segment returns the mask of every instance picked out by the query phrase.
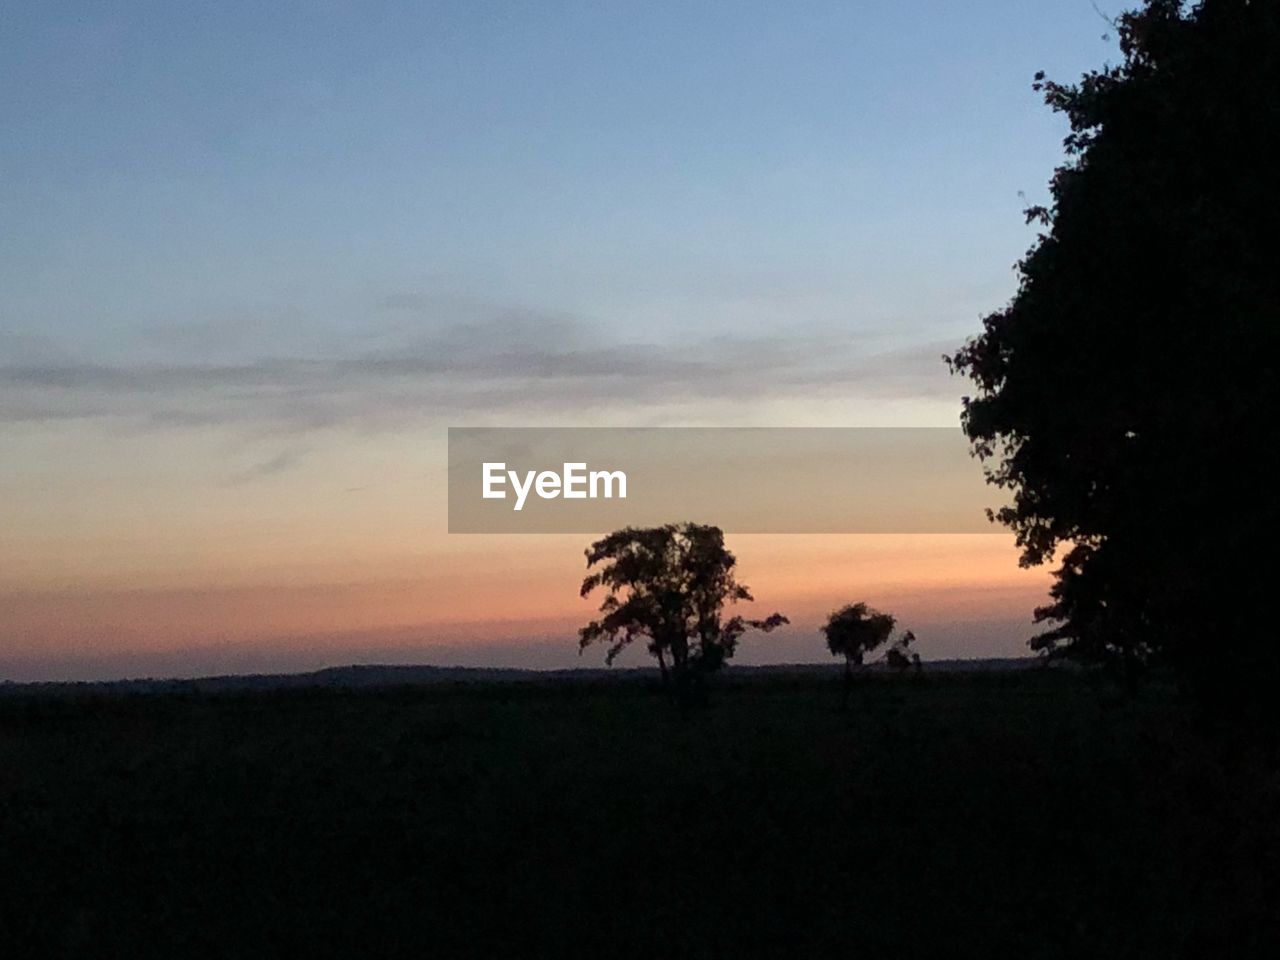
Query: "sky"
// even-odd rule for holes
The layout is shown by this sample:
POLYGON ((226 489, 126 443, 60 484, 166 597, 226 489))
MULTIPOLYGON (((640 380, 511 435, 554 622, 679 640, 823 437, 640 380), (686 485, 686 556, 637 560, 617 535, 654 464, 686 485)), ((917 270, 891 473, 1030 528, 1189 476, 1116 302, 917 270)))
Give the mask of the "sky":
MULTIPOLYGON (((445 529, 445 439, 448 426, 954 426, 965 387, 940 362, 1015 292, 1014 263, 1036 238, 1020 210, 1044 199, 1066 128, 1030 88, 1036 70, 1066 81, 1118 57, 1108 25, 1090 0, 795 3, 33 3, 7 3, 0 38, 0 680, 306 669, 336 663, 391 661, 542 666, 597 665, 573 640, 592 607, 577 597, 584 537, 449 535, 445 529)), ((761 536, 729 538, 759 602, 793 615, 789 632, 746 641, 739 657, 751 663, 822 658, 816 624, 833 607, 862 598, 900 614, 927 656, 1021 655, 1048 571, 1020 569, 1010 534, 947 537, 761 536)))

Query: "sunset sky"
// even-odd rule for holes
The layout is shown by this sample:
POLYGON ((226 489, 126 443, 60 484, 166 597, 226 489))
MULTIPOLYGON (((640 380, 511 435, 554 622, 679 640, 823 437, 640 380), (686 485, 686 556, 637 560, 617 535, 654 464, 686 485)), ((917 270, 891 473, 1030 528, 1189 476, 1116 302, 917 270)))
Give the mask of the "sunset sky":
MULTIPOLYGON (((964 388, 939 361, 1014 293, 1013 265, 1035 238, 1020 210, 1044 199, 1066 128, 1029 87, 1037 69, 1064 80, 1118 56, 1090 0, 794 3, 44 3, 8 3, 0 36, 0 680, 307 669, 351 661, 594 667, 602 656, 577 657, 574 632, 593 608, 577 597, 586 536, 448 535, 444 508, 447 426, 955 425, 964 388)), ((862 599, 898 614, 926 657, 1022 655, 1048 571, 1019 569, 1009 533, 958 536, 730 536, 760 606, 792 615, 789 632, 745 641, 743 662, 824 659, 816 623, 834 606, 862 599)))

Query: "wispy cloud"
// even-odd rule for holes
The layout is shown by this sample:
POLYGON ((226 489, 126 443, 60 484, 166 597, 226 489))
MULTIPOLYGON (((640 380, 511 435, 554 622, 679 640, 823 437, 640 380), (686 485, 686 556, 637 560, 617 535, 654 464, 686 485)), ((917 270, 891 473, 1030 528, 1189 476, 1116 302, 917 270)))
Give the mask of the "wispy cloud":
POLYGON ((237 485, 285 473, 300 463, 310 451, 310 447, 294 446, 285 449, 271 457, 253 464, 247 468, 232 475, 228 480, 229 485, 237 485))
POLYGON ((838 335, 742 338, 722 336, 685 341, 644 343, 601 342, 587 325, 566 318, 510 313, 489 321, 441 328, 425 336, 403 337, 397 346, 324 357, 271 356, 237 362, 181 362, 95 363, 20 354, 8 363, 0 358, 0 418, 8 422, 113 417, 168 426, 190 424, 264 424, 295 431, 346 424, 383 427, 438 417, 516 411, 572 412, 584 407, 628 409, 643 404, 840 394, 852 396, 948 398, 956 392, 938 358, 954 344, 935 343, 879 352, 865 342, 838 335))

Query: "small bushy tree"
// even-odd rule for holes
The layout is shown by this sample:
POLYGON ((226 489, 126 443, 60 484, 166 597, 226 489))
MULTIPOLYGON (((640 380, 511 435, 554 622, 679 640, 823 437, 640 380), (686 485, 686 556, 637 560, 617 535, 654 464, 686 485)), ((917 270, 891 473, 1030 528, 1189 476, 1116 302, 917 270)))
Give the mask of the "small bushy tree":
POLYGON ((912 630, 907 630, 888 648, 885 654, 885 661, 889 667, 898 673, 902 673, 913 666, 918 673, 922 668, 919 654, 911 648, 916 638, 912 630))
POLYGON ((857 602, 832 613, 821 630, 833 655, 843 657, 845 661, 845 677, 852 680, 854 665, 861 666, 865 661, 866 656, 887 642, 896 624, 894 616, 872 609, 864 602, 857 602))

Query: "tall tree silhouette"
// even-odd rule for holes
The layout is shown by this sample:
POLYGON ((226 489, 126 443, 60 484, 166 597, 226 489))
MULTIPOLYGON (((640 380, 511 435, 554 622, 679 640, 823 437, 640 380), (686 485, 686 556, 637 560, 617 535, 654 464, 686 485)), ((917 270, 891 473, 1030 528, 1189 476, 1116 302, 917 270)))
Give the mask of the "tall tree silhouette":
POLYGON ((1275 725, 1273 688, 1280 678, 1270 620, 1270 589, 1260 564, 1275 529, 1277 331, 1280 320, 1280 189, 1274 152, 1280 128, 1280 3, 1251 0, 1208 0, 1189 10, 1173 0, 1153 0, 1116 21, 1124 61, 1066 85, 1035 78, 1049 106, 1070 120, 1065 163, 1053 174, 1050 205, 1029 208, 1027 218, 1045 228, 1018 267, 1021 285, 1009 305, 985 318, 983 332, 947 360, 978 388, 964 403, 962 422, 993 483, 1012 491, 1012 504, 995 515, 1015 531, 1025 565, 1043 563, 1064 549, 1050 603, 1036 613, 1052 627, 1031 642, 1040 651, 1117 663, 1131 680, 1152 659, 1168 658, 1216 715, 1275 725))
POLYGON ((749 628, 768 632, 789 621, 777 612, 764 619, 746 619, 740 616, 721 619, 725 605, 752 599, 749 589, 735 579, 736 558, 724 545, 723 533, 718 527, 687 523, 647 528, 624 528, 592 544, 586 551, 587 567, 601 567, 583 580, 580 593, 584 598, 600 587, 607 591, 600 607, 601 617, 580 629, 580 651, 597 641, 610 644, 605 659, 610 663, 633 641, 642 637, 658 661, 664 682, 683 699, 700 686, 700 678, 719 669, 734 653, 739 639, 749 628))

